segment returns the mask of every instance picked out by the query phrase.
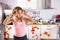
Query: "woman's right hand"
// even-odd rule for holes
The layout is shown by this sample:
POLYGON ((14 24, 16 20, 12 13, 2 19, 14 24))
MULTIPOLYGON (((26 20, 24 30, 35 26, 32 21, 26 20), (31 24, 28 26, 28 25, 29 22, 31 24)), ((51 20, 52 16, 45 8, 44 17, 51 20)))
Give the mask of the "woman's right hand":
POLYGON ((13 14, 12 13, 8 16, 11 18, 12 18, 13 14))
POLYGON ((13 14, 10 14, 3 22, 4 25, 6 25, 12 22, 12 20, 11 22, 13 14))

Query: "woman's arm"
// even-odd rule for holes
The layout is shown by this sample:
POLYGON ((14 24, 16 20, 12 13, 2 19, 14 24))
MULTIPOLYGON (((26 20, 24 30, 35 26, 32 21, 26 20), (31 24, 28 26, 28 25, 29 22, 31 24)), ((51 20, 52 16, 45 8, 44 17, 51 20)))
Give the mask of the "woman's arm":
POLYGON ((3 22, 4 25, 10 24, 12 21, 11 22, 12 17, 11 19, 12 16, 11 15, 7 17, 3 22))
POLYGON ((26 19, 28 20, 26 21, 34 22, 35 21, 32 17, 30 17, 26 19))
POLYGON ((28 17, 28 18, 25 19, 28 21, 34 22, 34 19, 29 15, 28 15, 27 11, 24 10, 24 15, 28 17))
POLYGON ((24 15, 27 15, 25 16, 30 17, 30 14, 29 16, 26 10, 23 10, 24 15))

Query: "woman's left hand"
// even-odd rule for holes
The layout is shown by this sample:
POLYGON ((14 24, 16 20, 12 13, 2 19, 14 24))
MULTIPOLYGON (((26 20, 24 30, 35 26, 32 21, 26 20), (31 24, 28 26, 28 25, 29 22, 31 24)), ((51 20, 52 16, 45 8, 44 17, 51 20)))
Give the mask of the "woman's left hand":
POLYGON ((29 15, 28 14, 26 10, 23 10, 24 14, 24 15, 28 17, 27 20, 33 22, 35 20, 29 15))
POLYGON ((23 10, 24 15, 28 17, 30 17, 27 12, 26 10, 23 10))

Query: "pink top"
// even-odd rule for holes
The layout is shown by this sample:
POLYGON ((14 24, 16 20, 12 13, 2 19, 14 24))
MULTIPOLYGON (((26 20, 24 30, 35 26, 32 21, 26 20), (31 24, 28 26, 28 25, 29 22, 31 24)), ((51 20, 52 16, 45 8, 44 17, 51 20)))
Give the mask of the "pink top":
POLYGON ((26 31, 25 27, 26 25, 24 20, 21 22, 15 22, 14 20, 13 24, 15 27, 15 36, 20 37, 24 37, 22 36, 26 35, 26 31))

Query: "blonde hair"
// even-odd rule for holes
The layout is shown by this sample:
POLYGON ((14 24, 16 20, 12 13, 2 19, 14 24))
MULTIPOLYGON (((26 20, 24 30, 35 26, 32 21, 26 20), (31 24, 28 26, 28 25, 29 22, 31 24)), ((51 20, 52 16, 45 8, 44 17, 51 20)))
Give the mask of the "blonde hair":
POLYGON ((17 6, 17 7, 14 8, 12 12, 13 14, 18 13, 19 9, 20 10, 24 11, 23 10, 22 8, 17 6))

